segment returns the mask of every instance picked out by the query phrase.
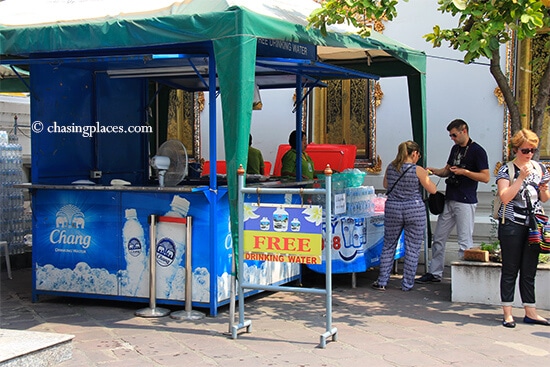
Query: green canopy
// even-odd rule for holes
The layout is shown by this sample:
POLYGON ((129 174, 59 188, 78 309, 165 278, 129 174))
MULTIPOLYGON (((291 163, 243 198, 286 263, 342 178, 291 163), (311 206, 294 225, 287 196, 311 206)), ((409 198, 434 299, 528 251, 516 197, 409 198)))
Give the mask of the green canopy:
POLYGON ((13 66, 7 65, 0 65, 0 93, 24 93, 29 92, 28 88, 29 78, 29 73, 25 70, 13 66))
MULTIPOLYGON (((240 165, 246 166, 254 87, 257 83, 262 89, 294 85, 296 80, 315 83, 320 79, 334 79, 405 76, 408 80, 412 128, 415 141, 425 150, 425 76, 426 58, 424 53, 410 48, 373 31, 370 37, 362 38, 352 33, 352 29, 343 26, 329 28, 329 33, 325 38, 319 31, 307 28, 307 16, 319 5, 312 0, 187 0, 183 1, 163 0, 120 0, 77 0, 69 2, 54 0, 5 0, 0 3, 0 64, 61 63, 87 65, 95 70, 104 70, 121 73, 144 68, 158 69, 155 80, 183 88, 199 90, 205 85, 201 78, 184 76, 183 67, 192 67, 198 75, 213 72, 209 63, 204 62, 204 69, 197 69, 197 56, 214 56, 218 87, 221 96, 230 203, 234 234, 236 233, 237 211, 236 169, 240 165), (158 60, 153 57, 159 54, 170 54, 172 59, 158 60)), ((142 77, 153 74, 148 70, 142 77)))

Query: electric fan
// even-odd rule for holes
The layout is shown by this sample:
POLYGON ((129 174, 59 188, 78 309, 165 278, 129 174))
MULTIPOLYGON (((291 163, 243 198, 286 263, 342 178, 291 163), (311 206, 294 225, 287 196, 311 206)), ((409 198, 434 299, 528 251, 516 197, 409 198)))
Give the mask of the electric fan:
POLYGON ((172 139, 163 143, 159 148, 156 155, 151 160, 151 166, 158 170, 159 180, 159 186, 162 187, 166 186, 171 187, 175 186, 184 180, 188 173, 188 156, 185 146, 178 140, 172 139))

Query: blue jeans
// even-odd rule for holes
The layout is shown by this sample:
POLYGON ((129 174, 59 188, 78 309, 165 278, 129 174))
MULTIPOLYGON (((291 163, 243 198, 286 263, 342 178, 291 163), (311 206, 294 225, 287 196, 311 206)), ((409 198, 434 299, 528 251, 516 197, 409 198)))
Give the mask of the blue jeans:
POLYGON ((505 223, 499 223, 498 234, 501 249, 502 263, 500 286, 501 301, 503 306, 508 306, 512 305, 514 298, 516 279, 519 271, 519 290, 523 306, 531 307, 535 307, 535 293, 534 286, 540 248, 536 245, 528 245, 528 227, 506 220, 505 223))

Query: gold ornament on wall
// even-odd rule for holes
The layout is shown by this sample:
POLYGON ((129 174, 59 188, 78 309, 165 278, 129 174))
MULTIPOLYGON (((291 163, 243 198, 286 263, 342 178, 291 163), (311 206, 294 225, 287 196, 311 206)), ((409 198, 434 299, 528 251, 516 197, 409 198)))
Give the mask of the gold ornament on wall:
POLYGON ((376 160, 372 163, 374 163, 372 167, 369 167, 365 168, 366 171, 370 173, 380 173, 382 170, 382 161, 379 155, 377 155, 376 160))
POLYGON ((497 98, 499 105, 503 105, 504 103, 504 99, 503 94, 500 88, 497 86, 494 91, 494 94, 497 98))
POLYGON ((375 106, 378 107, 380 106, 382 98, 383 98, 384 94, 382 90, 379 82, 375 82, 374 88, 375 106))
POLYGON ((205 101, 204 92, 201 91, 196 93, 197 102, 199 111, 202 112, 204 109, 205 105, 205 101))

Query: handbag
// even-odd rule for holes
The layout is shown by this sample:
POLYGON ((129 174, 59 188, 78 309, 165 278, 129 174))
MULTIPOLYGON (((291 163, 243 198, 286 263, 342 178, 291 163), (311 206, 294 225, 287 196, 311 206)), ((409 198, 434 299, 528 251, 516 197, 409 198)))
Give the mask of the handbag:
MULTIPOLYGON (((437 191, 436 193, 428 195, 428 208, 431 214, 438 215, 442 213, 444 209, 445 201, 445 196, 446 195, 441 192, 437 191)), ((438 185, 441 179, 441 177, 437 182, 436 186, 438 185)))
POLYGON ((538 213, 538 214, 533 213, 533 209, 531 201, 529 196, 526 193, 525 196, 529 210, 531 213, 529 217, 530 225, 529 224, 528 241, 529 245, 539 246, 540 253, 550 253, 550 227, 549 218, 547 215, 538 213))
POLYGON ((550 253, 550 228, 549 217, 543 214, 535 214, 534 219, 536 222, 536 229, 529 229, 528 241, 530 245, 539 245, 541 253, 550 253))
POLYGON ((428 199, 428 206, 431 213, 435 215, 438 215, 442 213, 444 209, 445 201, 445 195, 438 191, 437 192, 433 194, 429 194, 428 199))

